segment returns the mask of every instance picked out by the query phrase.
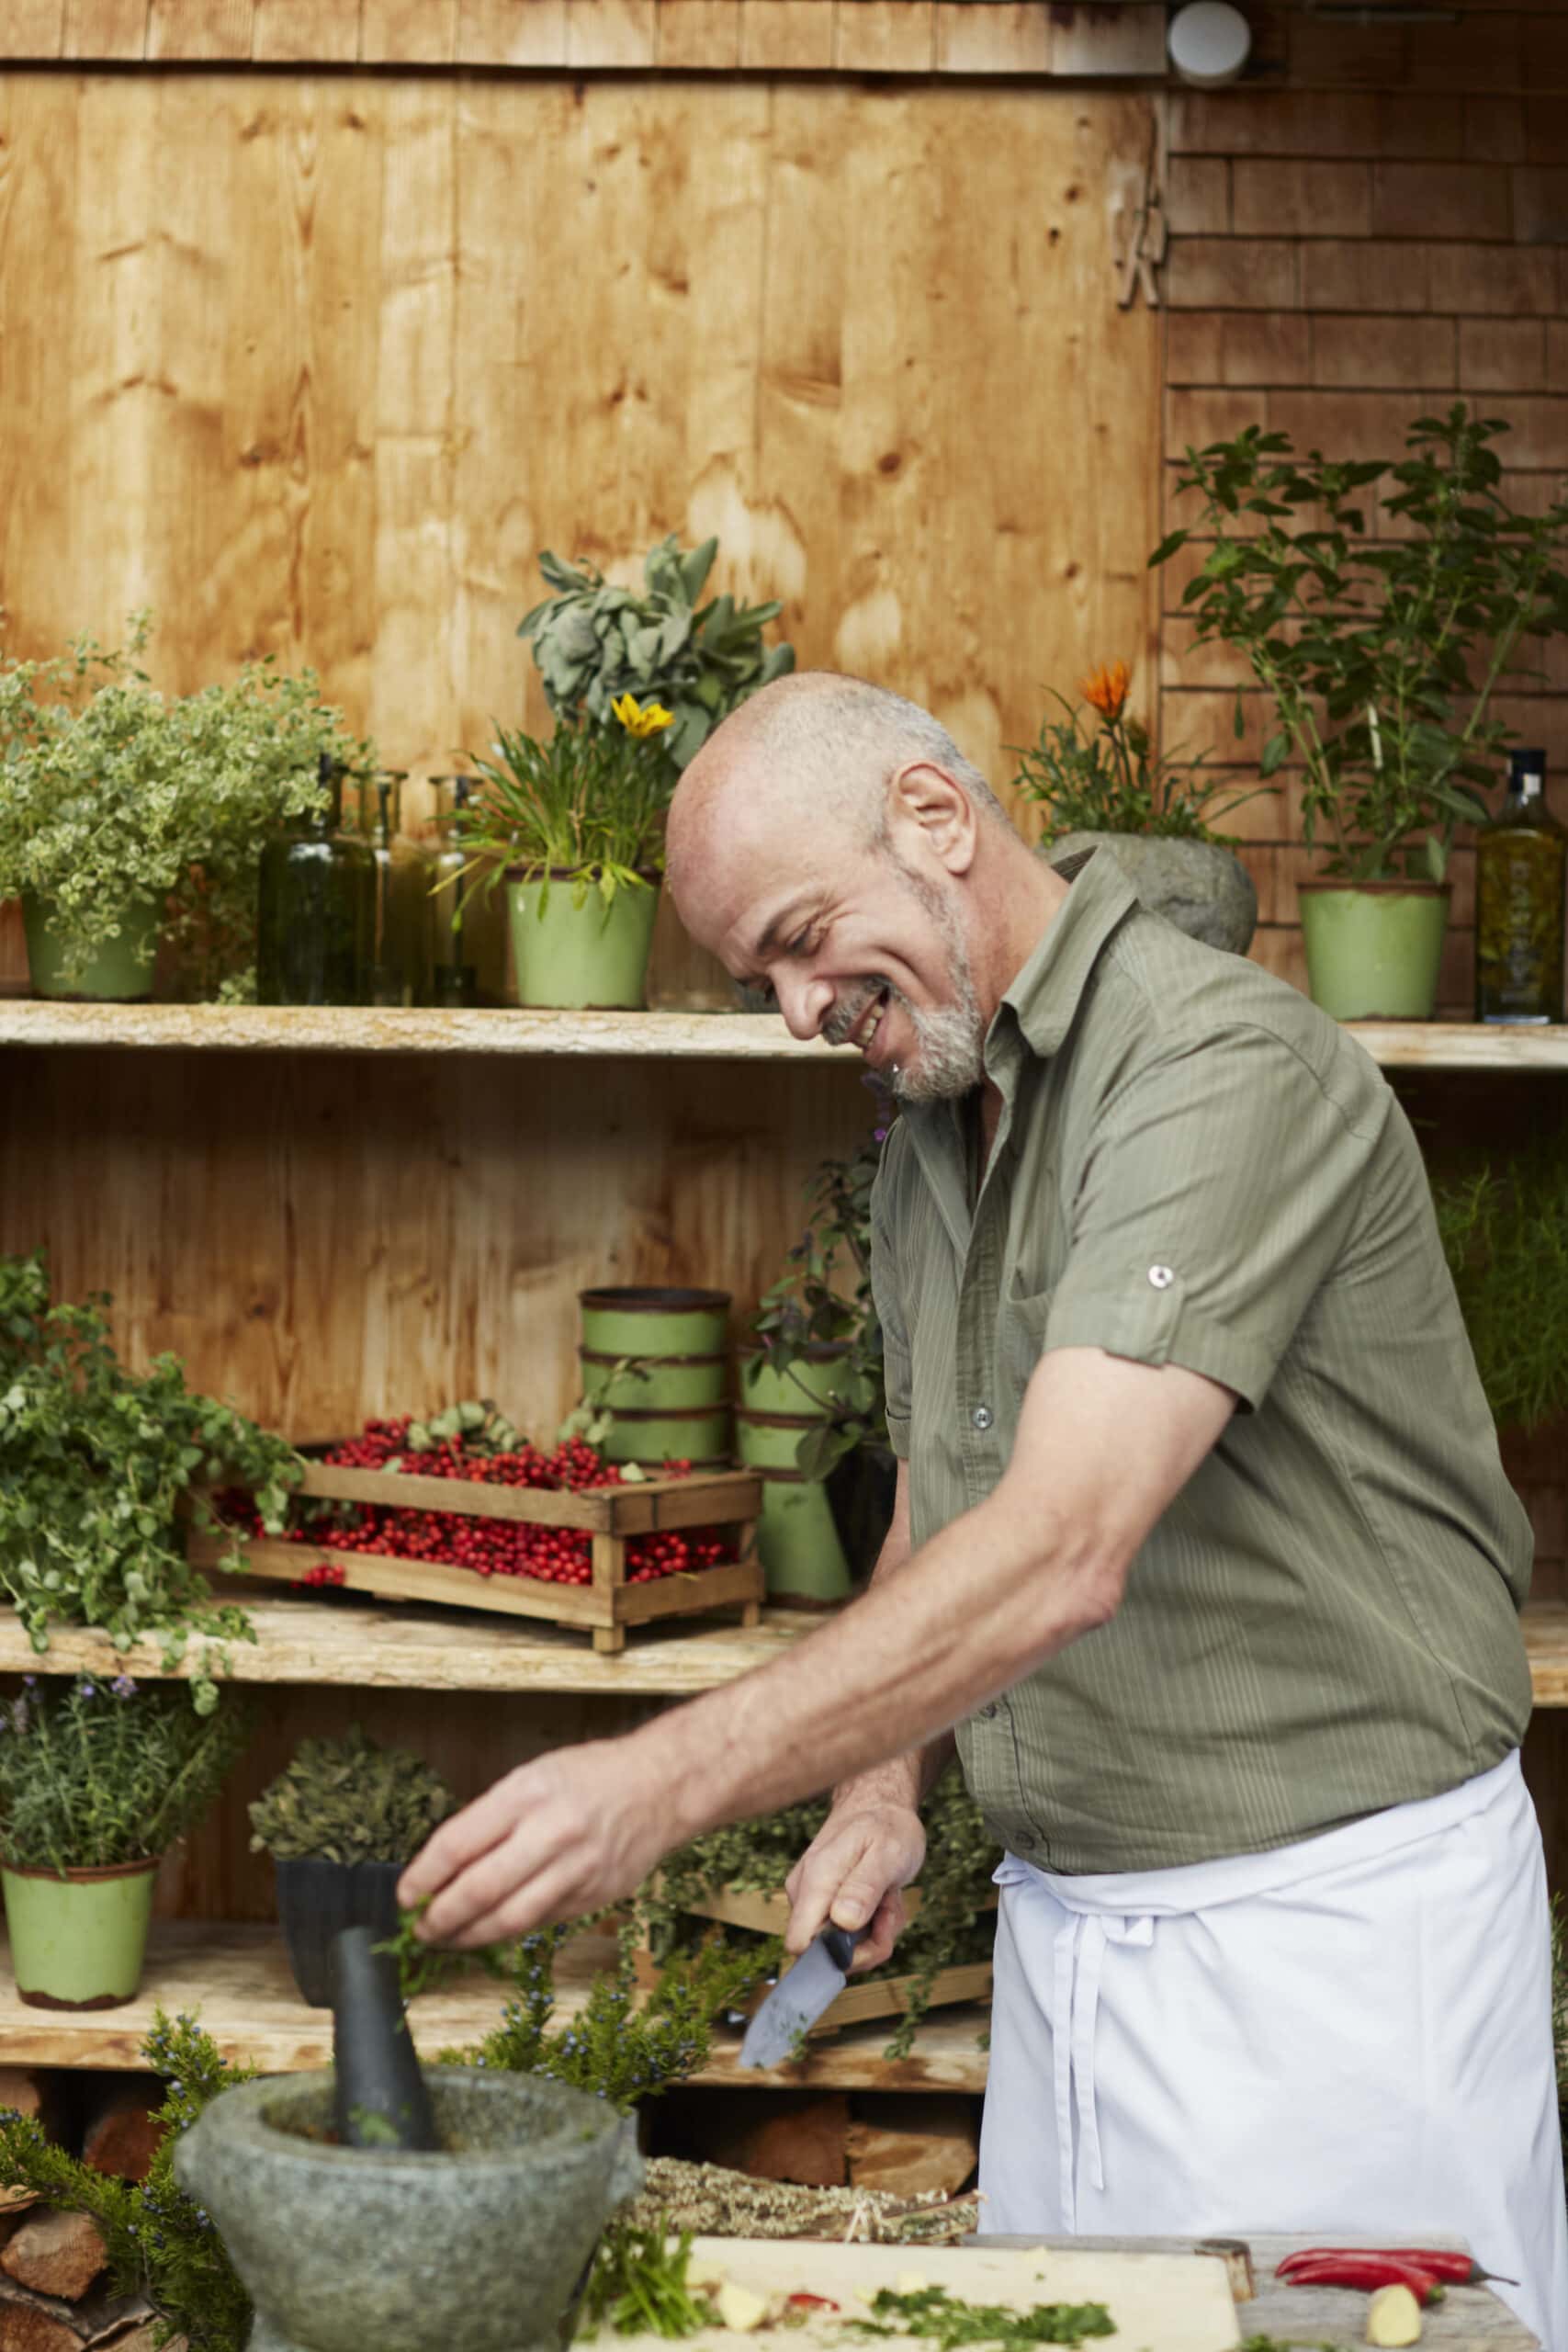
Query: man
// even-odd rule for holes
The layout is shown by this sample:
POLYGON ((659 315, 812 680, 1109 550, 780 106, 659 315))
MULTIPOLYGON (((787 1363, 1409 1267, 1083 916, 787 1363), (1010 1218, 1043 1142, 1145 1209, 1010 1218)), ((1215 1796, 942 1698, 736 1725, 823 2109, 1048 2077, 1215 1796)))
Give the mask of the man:
POLYGON ((799 1951, 827 1918, 869 1928, 862 1965, 889 1954, 924 1848, 916 1805, 957 1744, 971 1788, 1005 1848, 981 2183, 990 2230, 1170 2233, 1270 2228, 1398 2242, 1464 2233, 1545 2342, 1568 2352, 1568 2268, 1550 2026, 1548 1931, 1540 1842, 1517 1760, 1530 1693, 1516 1612, 1529 1577, 1529 1530, 1504 1479, 1407 1122, 1362 1048, 1295 991, 1144 914, 1113 864, 1097 855, 1070 881, 1024 848, 983 781, 926 713, 863 683, 811 673, 771 685, 725 723, 684 776, 671 814, 670 877, 684 922, 739 977, 768 982, 794 1035, 853 1042, 904 1098, 874 1200, 874 1276, 886 1334, 889 1429, 901 1462, 895 1520, 870 1594, 772 1666, 617 1739, 561 1750, 516 1770, 438 1832, 401 1883, 434 1939, 470 1945, 622 1898, 682 1839, 835 1784, 829 1822, 792 1876, 791 1946, 799 1951))

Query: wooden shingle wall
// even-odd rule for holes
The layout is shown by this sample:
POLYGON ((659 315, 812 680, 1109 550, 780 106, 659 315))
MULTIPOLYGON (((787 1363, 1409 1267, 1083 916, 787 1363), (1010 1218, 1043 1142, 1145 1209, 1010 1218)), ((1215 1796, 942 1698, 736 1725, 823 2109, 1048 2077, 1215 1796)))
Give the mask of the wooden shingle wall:
MULTIPOLYGON (((1182 452, 1259 422, 1336 457, 1400 456, 1409 423, 1461 399, 1514 426, 1502 447, 1511 494, 1527 507, 1551 497, 1568 466, 1568 9, 1469 6, 1459 23, 1350 25, 1291 11, 1269 13, 1259 43, 1274 71, 1265 81, 1170 98, 1168 192, 1173 237, 1168 271, 1166 443, 1168 516, 1184 519, 1168 489, 1182 452)), ((1195 564, 1185 553, 1168 567, 1162 638, 1163 718, 1167 743, 1212 744, 1222 761, 1253 764, 1269 729, 1261 698, 1246 696, 1247 737, 1235 741, 1230 690, 1246 670, 1220 649, 1195 650, 1179 596, 1195 564)), ((1247 838, 1263 924, 1254 953, 1273 970, 1304 985, 1295 886, 1310 864, 1299 842, 1299 790, 1240 808, 1228 825, 1247 838)), ((1498 707, 1526 741, 1544 742, 1557 775, 1554 805, 1568 818, 1568 642, 1560 639, 1498 707)), ((1441 1009, 1465 1014, 1472 1009, 1473 857, 1463 846, 1454 860, 1455 901, 1440 994, 1441 1009)))

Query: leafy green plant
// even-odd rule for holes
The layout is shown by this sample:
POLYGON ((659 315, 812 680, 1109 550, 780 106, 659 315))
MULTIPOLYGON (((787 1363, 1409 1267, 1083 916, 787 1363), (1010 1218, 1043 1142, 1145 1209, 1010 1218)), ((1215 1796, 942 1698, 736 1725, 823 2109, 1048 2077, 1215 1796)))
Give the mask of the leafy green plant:
POLYGON ((1168 535, 1149 560, 1162 564, 1196 533, 1214 539, 1181 601, 1197 620, 1197 642, 1223 641, 1239 649, 1273 702, 1277 723, 1261 756, 1266 778, 1294 758, 1304 767, 1303 840, 1323 849, 1325 873, 1354 883, 1394 878, 1442 880, 1457 827, 1486 815, 1480 791, 1494 781, 1498 750, 1511 732, 1493 710, 1494 697, 1521 643, 1568 629, 1568 575, 1562 567, 1568 503, 1561 497, 1538 517, 1517 514, 1503 496, 1496 441, 1509 429, 1504 420, 1473 418, 1461 402, 1445 415, 1415 420, 1403 463, 1332 461, 1315 450, 1298 459, 1288 435, 1249 427, 1232 439, 1189 451, 1178 491, 1201 500, 1201 520, 1168 535), (1397 520, 1397 537, 1369 540, 1362 495, 1383 484, 1382 510, 1397 520))
POLYGON ((715 2324, 716 2317, 712 2298, 694 2292, 687 2278, 693 2237, 686 2232, 671 2246, 661 2226, 640 2227, 611 2222, 602 2241, 583 2301, 582 2322, 590 2334, 605 2322, 618 2334, 651 2334, 669 2338, 681 2338, 715 2324))
POLYGON ((498 728, 494 759, 474 758, 482 780, 464 812, 457 831, 478 888, 490 889, 509 874, 525 881, 542 880, 540 913, 547 903, 552 878, 567 881, 577 907, 595 889, 608 907, 618 889, 647 889, 663 868, 663 823, 674 783, 673 771, 660 755, 649 718, 667 726, 669 715, 657 704, 626 714, 625 702, 605 724, 560 720, 547 741, 498 728))
POLYGON ((643 593, 613 585, 588 561, 574 565, 546 550, 538 568, 553 593, 525 616, 517 634, 530 640, 547 699, 558 720, 604 725, 617 696, 651 697, 671 709, 674 721, 660 749, 662 763, 678 773, 687 765, 717 723, 750 694, 795 667, 790 645, 763 646, 762 630, 782 610, 776 600, 744 608, 727 594, 698 605, 718 548, 716 537, 685 552, 671 534, 646 555, 643 593))
MULTIPOLYGON (((107 1293, 94 1293, 80 1306, 52 1303, 44 1254, 0 1259, 0 1589, 12 1601, 37 1653, 48 1650, 51 1623, 77 1623, 101 1629, 119 1650, 148 1635, 160 1639, 167 1666, 178 1665, 194 1636, 204 1645, 193 1664, 191 1689, 198 1712, 209 1712, 219 1698, 212 1668, 226 1665, 225 1641, 254 1635, 242 1609, 214 1603, 208 1587, 186 1559, 182 1517, 187 1507, 197 1528, 220 1532, 220 1523, 196 1485, 231 1478, 251 1489, 268 1532, 281 1532, 288 1491, 303 1473, 301 1461, 283 1441, 264 1432, 231 1407, 188 1391, 178 1358, 162 1353, 140 1374, 126 1370, 110 1341, 107 1293)), ((245 1558, 236 1537, 220 1565, 241 1570, 245 1558)))
POLYGON ((616 1965, 596 1975, 585 2002, 570 2023, 553 2030, 555 1962, 561 1944, 573 1928, 557 1927, 525 1937, 511 1952, 512 1991, 498 2027, 474 2050, 443 2053, 443 2062, 537 2074, 602 2097, 626 2112, 702 2068, 709 2053, 713 2022, 737 2006, 761 1978, 771 1955, 732 1949, 716 1940, 670 1955, 652 1991, 639 2003, 636 1977, 637 1924, 628 1920, 619 1933, 616 1965))
POLYGON ((347 732, 339 713, 321 702, 314 673, 280 673, 270 660, 246 665, 233 681, 172 701, 155 690, 140 662, 152 632, 148 615, 131 615, 126 646, 108 650, 86 635, 72 640, 68 653, 47 661, 0 661, 0 897, 28 893, 46 902, 71 969, 79 972, 106 942, 119 935, 135 903, 154 904, 177 949, 185 994, 252 993, 258 861, 265 835, 319 802, 318 755, 366 765, 374 754, 347 732))
POLYGON ((882 1329, 872 1293, 870 1265, 870 1199, 892 1111, 883 1106, 875 1127, 855 1153, 826 1161, 815 1171, 807 1191, 810 1227, 787 1254, 787 1272, 764 1294, 751 1325, 768 1366, 784 1376, 806 1360, 808 1350, 831 1343, 846 1350, 846 1376, 829 1411, 803 1437, 797 1452, 797 1466, 809 1478, 821 1479, 860 1443, 887 1446, 882 1329))
POLYGON ((1079 684, 1085 701, 1099 715, 1100 726, 1091 732, 1080 721, 1080 712, 1055 690, 1050 690, 1064 717, 1043 719, 1035 745, 1012 748, 1020 762, 1013 790, 1048 811, 1043 837, 1047 842, 1077 831, 1098 831, 1227 843, 1210 823, 1270 786, 1234 792, 1234 779, 1201 775, 1206 754, 1201 754, 1183 769, 1177 755, 1156 752, 1147 728, 1125 712, 1131 673, 1120 661, 1098 671, 1079 684), (1216 795, 1230 787, 1233 796, 1218 808, 1209 808, 1216 795))
POLYGON ((178 2187, 173 2172, 174 2148, 215 2097, 229 2087, 254 2078, 255 2070, 227 2065, 211 2040, 187 2014, 170 2020, 161 2008, 141 2051, 146 2064, 165 2079, 165 2098, 154 2119, 165 2128, 145 2182, 129 2182, 89 2166, 48 2138, 35 2118, 0 2110, 0 2186, 31 2190, 52 2206, 90 2214, 103 2235, 115 2291, 144 2294, 157 2313, 159 2343, 183 2336, 194 2352, 243 2352, 251 2325, 251 2303, 209 2217, 178 2187))
MULTIPOLYGON (((959 1774, 951 1771, 940 1781, 922 1808, 928 1849, 919 1881, 921 1907, 902 1934, 891 1961, 861 1982, 894 1976, 910 1979, 907 2009, 885 2054, 890 2058, 907 2056, 919 2021, 928 2011, 933 1980, 943 1968, 990 1957, 995 1926, 988 1906, 998 1853, 959 1774)), ((706 1834, 667 1856, 658 1879, 639 1893, 637 1907, 654 1958, 665 1963, 715 1938, 715 1928, 692 1912, 689 1905, 717 1887, 775 1894, 828 1816, 827 1800, 818 1799, 706 1834)), ((716 1934, 741 1954, 750 1947, 759 1962, 780 1952, 777 1939, 758 1940, 742 1928, 725 1928, 716 1934)))
POLYGON ((201 1716, 178 1689, 140 1686, 127 1675, 103 1682, 87 1676, 49 1689, 28 1675, 19 1694, 0 1709, 0 1855, 10 1867, 59 1872, 154 1860, 206 1814, 250 1736, 250 1711, 231 1697, 201 1716))
POLYGON ((1533 1429, 1568 1408, 1568 1138, 1560 1130, 1544 1134, 1505 1162, 1470 1155, 1432 1170, 1431 1180, 1438 1227, 1488 1403, 1499 1425, 1533 1429))
POLYGON ((379 1746, 356 1724, 341 1740, 320 1737, 303 1740, 286 1768, 250 1805, 252 1851, 267 1851, 276 1860, 313 1856, 345 1864, 372 1860, 407 1862, 456 1805, 456 1797, 443 1776, 411 1750, 379 1746))

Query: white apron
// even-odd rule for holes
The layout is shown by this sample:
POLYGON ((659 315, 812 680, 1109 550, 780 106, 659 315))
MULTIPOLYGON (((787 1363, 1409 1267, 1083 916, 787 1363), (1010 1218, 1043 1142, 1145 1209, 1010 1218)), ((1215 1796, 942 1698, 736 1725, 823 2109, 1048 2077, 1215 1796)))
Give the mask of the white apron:
POLYGON ((1304 2232, 1320 2243, 1408 2244, 1437 2233, 1462 2235, 1484 2267, 1522 2282, 1495 2289, 1551 2352, 1568 2352, 1568 2239, 1551 2028, 1550 1928, 1540 1836, 1517 1755, 1461 1787, 1278 1850, 1141 1873, 1059 1876, 1003 1858, 989 2066, 980 2157, 982 2232, 1200 2235, 1304 2232))

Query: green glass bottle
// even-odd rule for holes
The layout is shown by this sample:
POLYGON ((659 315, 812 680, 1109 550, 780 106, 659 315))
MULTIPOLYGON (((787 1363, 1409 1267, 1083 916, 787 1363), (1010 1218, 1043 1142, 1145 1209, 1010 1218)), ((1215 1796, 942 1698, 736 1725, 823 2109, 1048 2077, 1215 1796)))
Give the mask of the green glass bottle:
POLYGON ((369 1001, 381 1006, 408 1006, 424 1001, 428 925, 423 903, 426 862, 417 845, 403 834, 401 827, 401 791, 405 772, 388 770, 361 780, 358 796, 360 832, 371 850, 375 869, 369 1001))
POLYGON ((321 798, 315 812, 301 817, 262 847, 258 886, 257 1001, 273 1005, 361 1004, 369 1001, 369 976, 375 896, 375 861, 367 845, 342 831, 342 771, 327 753, 318 763, 321 798))
POLYGON ((1510 752, 1508 787, 1500 810, 1478 831, 1476 879, 1476 1018, 1484 1023, 1538 1025, 1562 1023, 1564 1016, 1564 898, 1568 864, 1568 831, 1550 815, 1545 803, 1545 753, 1539 749, 1510 752))
POLYGON ((464 775, 432 778, 436 794, 435 845, 427 857, 425 884, 429 927, 430 1003, 446 1007, 473 1007, 479 1003, 478 949, 478 908, 471 895, 465 899, 462 877, 470 859, 460 839, 462 820, 471 792, 471 780, 464 775))

